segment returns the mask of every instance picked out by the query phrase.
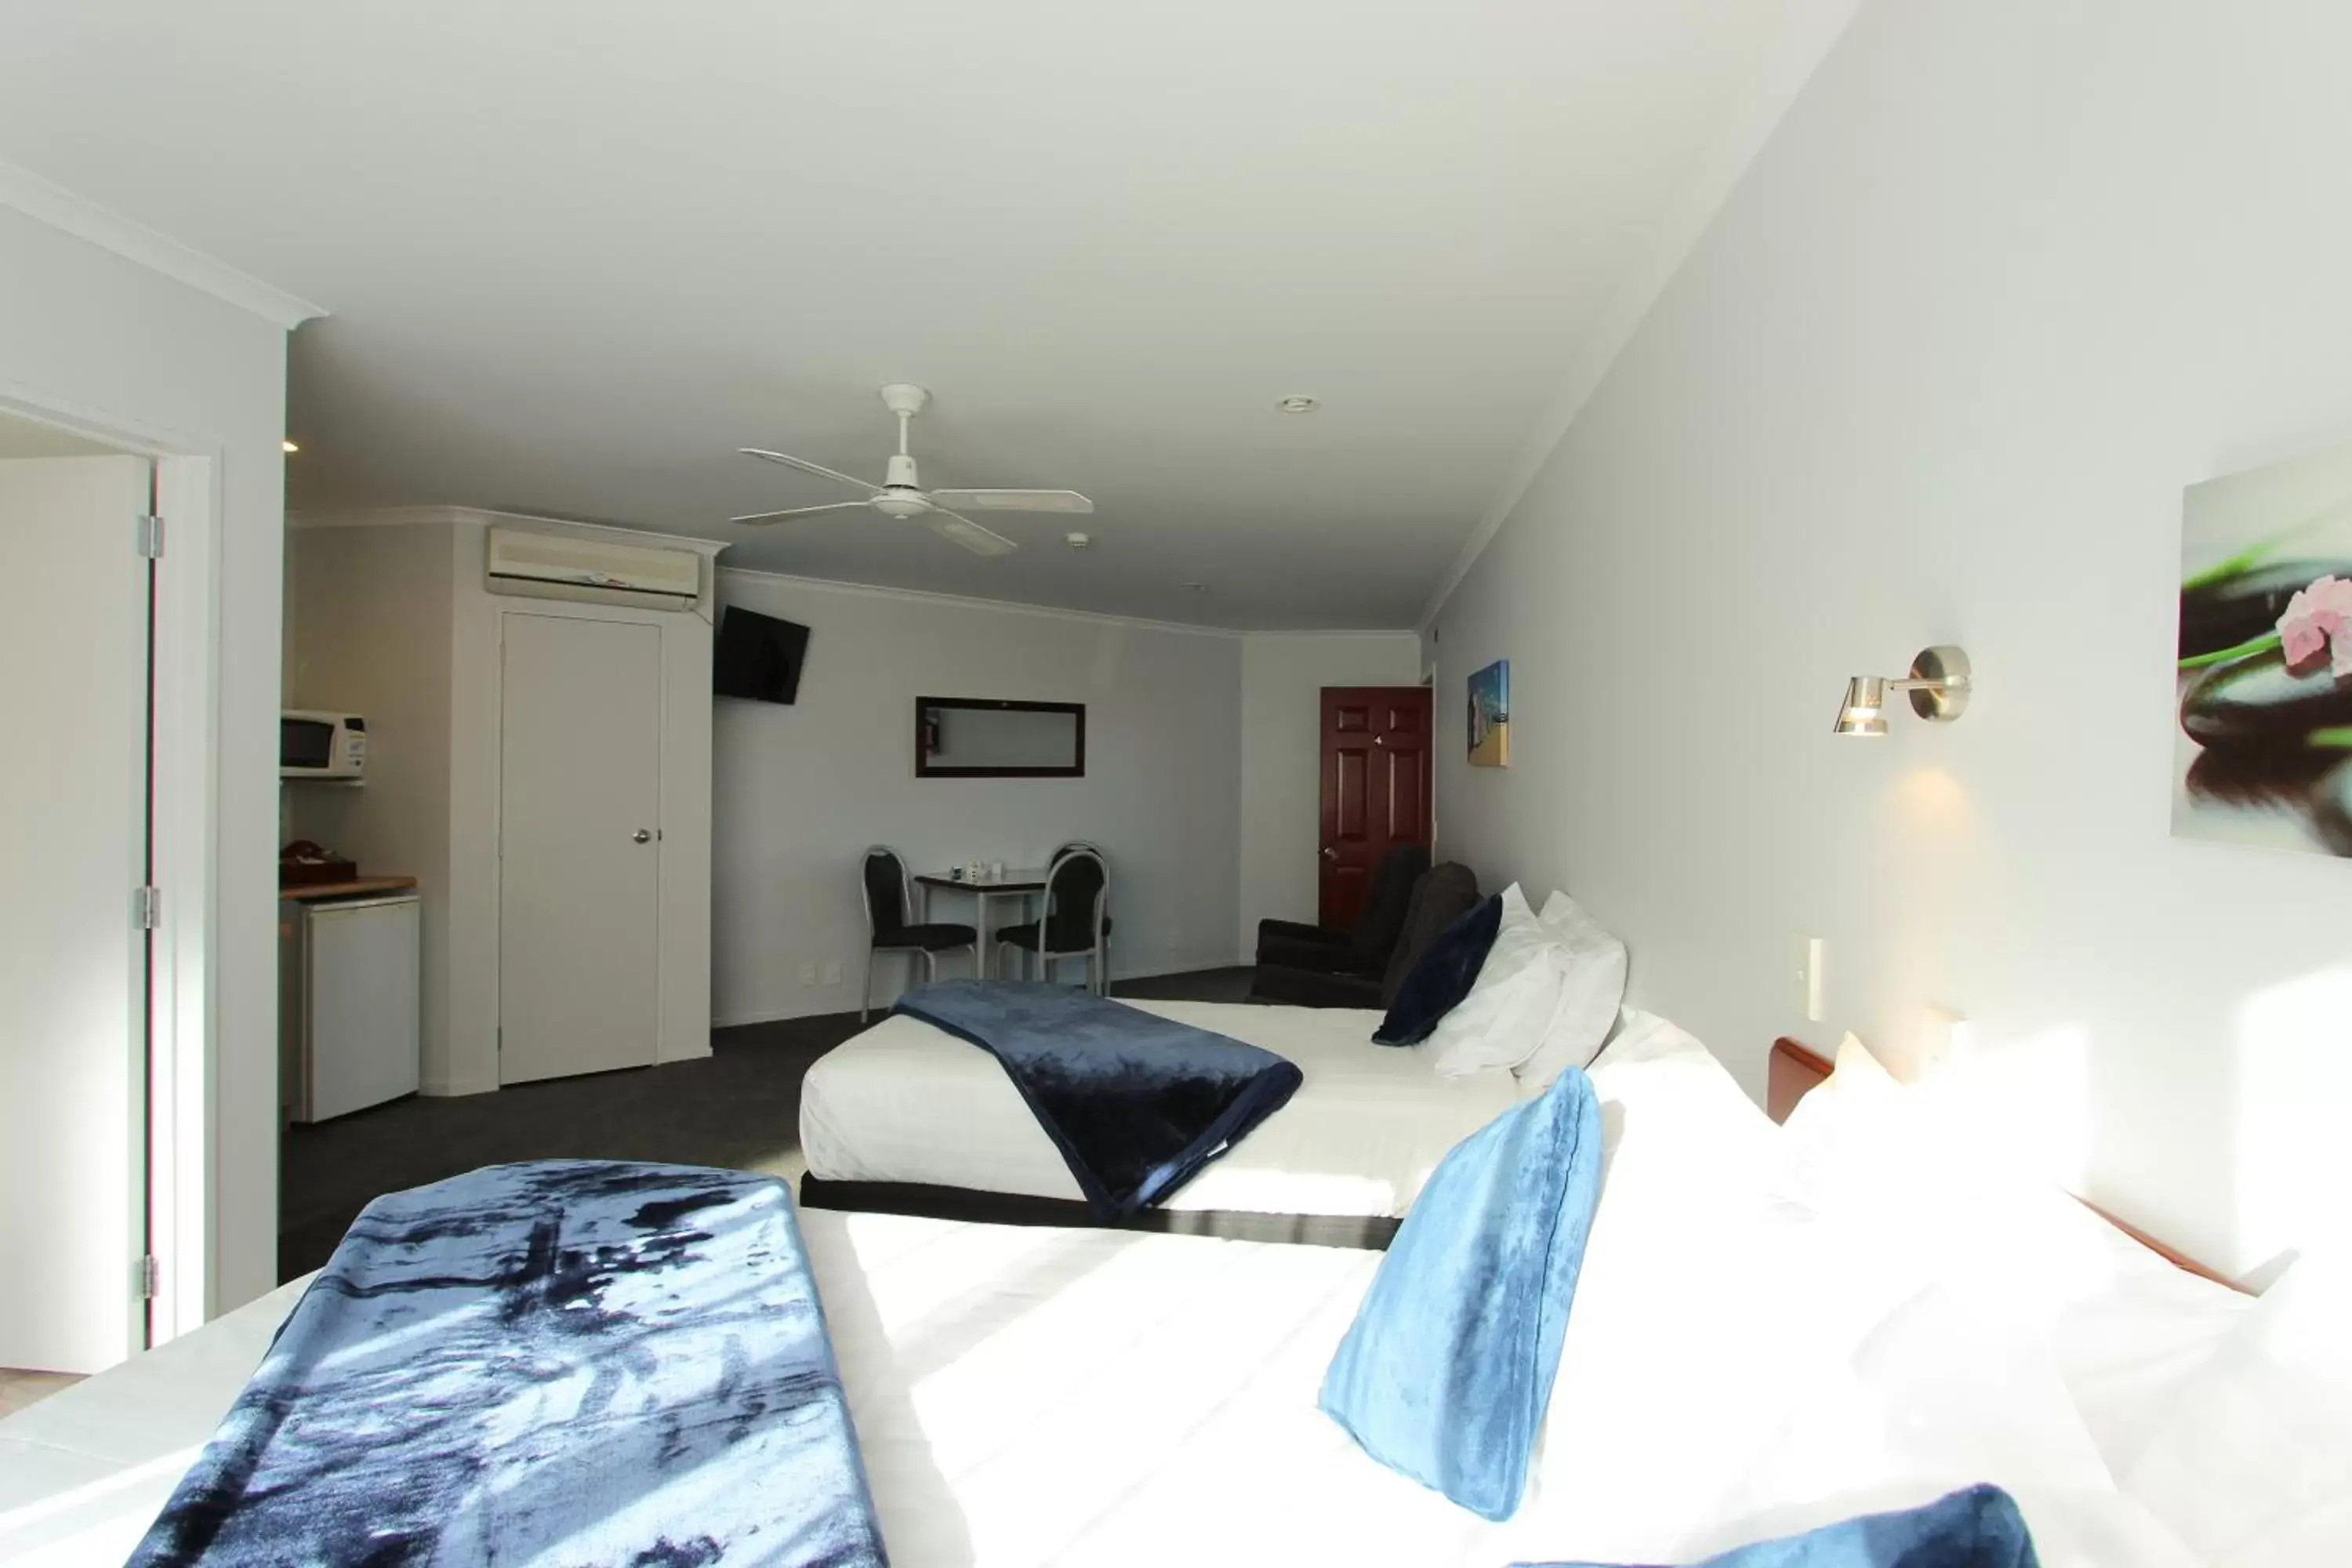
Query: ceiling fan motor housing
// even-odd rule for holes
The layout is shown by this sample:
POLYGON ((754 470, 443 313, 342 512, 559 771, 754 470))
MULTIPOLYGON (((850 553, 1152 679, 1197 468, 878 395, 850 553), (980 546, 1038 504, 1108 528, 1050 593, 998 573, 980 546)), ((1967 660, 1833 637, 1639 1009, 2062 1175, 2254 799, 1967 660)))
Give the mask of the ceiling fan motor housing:
POLYGON ((887 515, 899 519, 910 518, 929 510, 930 504, 919 488, 915 460, 911 456, 902 453, 888 458, 885 486, 873 499, 872 504, 887 515))

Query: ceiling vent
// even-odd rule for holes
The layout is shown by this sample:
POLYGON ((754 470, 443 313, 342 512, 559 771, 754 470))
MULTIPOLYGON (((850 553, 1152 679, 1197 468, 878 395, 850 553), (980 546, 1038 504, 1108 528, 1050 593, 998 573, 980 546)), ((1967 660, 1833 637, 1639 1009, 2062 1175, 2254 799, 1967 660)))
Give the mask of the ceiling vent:
POLYGON ((493 527, 488 532, 486 586, 490 593, 512 595, 622 604, 671 610, 688 610, 699 601, 702 557, 695 552, 614 543, 556 534, 493 527))

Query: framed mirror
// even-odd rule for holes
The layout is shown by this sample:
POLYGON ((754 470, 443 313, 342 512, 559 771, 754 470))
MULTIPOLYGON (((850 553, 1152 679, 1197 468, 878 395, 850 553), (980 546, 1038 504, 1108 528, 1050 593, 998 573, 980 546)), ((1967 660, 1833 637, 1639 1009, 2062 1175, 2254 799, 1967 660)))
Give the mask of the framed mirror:
POLYGON ((918 777, 1081 777, 1085 772, 1085 705, 1079 704, 925 697, 917 699, 916 771, 918 777))

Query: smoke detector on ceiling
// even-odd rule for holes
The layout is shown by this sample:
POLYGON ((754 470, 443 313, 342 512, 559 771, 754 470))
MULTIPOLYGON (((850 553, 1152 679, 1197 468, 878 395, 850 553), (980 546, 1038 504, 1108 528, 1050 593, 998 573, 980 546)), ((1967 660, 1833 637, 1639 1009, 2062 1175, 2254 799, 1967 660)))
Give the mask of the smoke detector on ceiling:
POLYGON ((1084 550, 1089 547, 1091 541, 1090 535, 1083 531, 1071 531, 1066 535, 1066 542, 1069 547, 1075 550, 1084 550))
POLYGON ((1276 407, 1286 414, 1300 415, 1313 412, 1319 407, 1318 400, 1311 396, 1301 395, 1292 395, 1279 399, 1276 407))

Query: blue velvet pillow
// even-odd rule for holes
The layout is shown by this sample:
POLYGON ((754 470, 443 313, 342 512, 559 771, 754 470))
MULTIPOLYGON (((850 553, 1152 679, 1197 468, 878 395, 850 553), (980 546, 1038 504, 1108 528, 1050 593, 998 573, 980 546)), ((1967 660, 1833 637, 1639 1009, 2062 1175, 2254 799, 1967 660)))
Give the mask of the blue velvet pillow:
MULTIPOLYGON (((1753 1543, 1706 1559, 1696 1568, 2038 1568, 2038 1557, 2021 1513, 2010 1495, 1998 1487, 1981 1483, 1916 1509, 1863 1516, 1796 1535, 1753 1543)), ((1602 1564, 1519 1564, 1517 1568, 1605 1568, 1602 1564)))
POLYGON ((1383 1019, 1372 1036, 1374 1043, 1390 1046, 1415 1045, 1428 1038, 1443 1017, 1467 995, 1497 934, 1502 913, 1501 896, 1487 897, 1442 930, 1407 972, 1383 1019))
POLYGON ((1429 1178, 1395 1236, 1323 1381, 1319 1404, 1371 1458, 1491 1521, 1507 1519, 1518 1505, 1559 1360, 1564 1331, 1601 1181, 1602 1131, 1597 1100, 1586 1073, 1571 1067, 1538 1098, 1517 1105, 1455 1146, 1429 1178))

